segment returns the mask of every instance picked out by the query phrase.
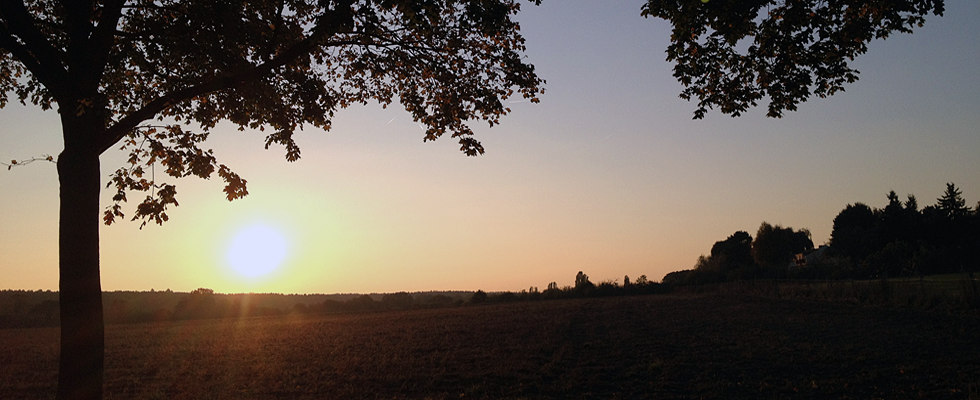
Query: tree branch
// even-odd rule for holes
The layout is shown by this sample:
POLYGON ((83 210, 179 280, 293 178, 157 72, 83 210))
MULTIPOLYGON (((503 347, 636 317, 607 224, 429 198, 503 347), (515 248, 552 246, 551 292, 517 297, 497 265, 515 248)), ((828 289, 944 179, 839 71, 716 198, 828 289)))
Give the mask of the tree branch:
POLYGON ((324 14, 310 35, 283 52, 277 57, 248 69, 166 94, 151 101, 138 110, 128 115, 106 130, 105 140, 100 147, 100 154, 113 146, 142 121, 153 118, 158 113, 182 101, 206 94, 235 87, 244 83, 259 79, 276 69, 285 65, 308 53, 324 39, 339 32, 349 24, 351 15, 349 7, 340 5, 338 9, 324 14))
POLYGON ((62 54, 57 51, 43 34, 33 24, 34 19, 24 4, 22 0, 2 0, 0 4, 0 13, 7 24, 4 28, 0 26, 2 37, 3 46, 12 52, 31 72, 40 82, 58 98, 63 98, 67 87, 68 73, 62 61, 62 54))
POLYGON ((57 164, 57 162, 54 157, 50 155, 45 154, 39 157, 33 157, 29 159, 21 160, 13 160, 9 163, 0 162, 0 165, 4 165, 8 167, 8 170, 12 169, 15 166, 21 166, 26 165, 32 163, 36 161, 47 161, 52 163, 57 164))
POLYGON ((107 2, 102 11, 99 23, 90 37, 88 41, 89 56, 87 60, 90 65, 87 67, 89 75, 86 80, 91 80, 89 83, 95 85, 92 89, 97 89, 100 79, 104 72, 111 49, 114 43, 116 28, 122 15, 122 8, 126 0, 113 0, 107 2))

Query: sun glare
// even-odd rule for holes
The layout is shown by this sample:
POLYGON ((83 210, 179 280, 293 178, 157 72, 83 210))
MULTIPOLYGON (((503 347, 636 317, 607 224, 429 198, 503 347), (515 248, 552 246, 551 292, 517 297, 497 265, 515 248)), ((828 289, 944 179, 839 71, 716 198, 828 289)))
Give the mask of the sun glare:
POLYGON ((229 249, 228 256, 229 263, 234 270, 249 277, 257 277, 269 273, 279 266, 287 254, 287 244, 285 238, 277 231, 266 226, 256 225, 242 230, 235 238, 229 249))

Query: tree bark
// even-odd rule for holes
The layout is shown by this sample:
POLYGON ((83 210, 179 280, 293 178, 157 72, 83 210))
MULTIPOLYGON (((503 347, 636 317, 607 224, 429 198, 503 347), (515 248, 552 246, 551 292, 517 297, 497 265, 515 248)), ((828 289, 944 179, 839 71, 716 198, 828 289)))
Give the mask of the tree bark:
POLYGON ((99 260, 99 194, 101 189, 99 155, 94 138, 102 121, 68 115, 70 108, 62 106, 61 110, 66 149, 58 156, 58 169, 60 185, 59 257, 60 287, 61 348, 57 400, 93 400, 102 399, 104 358, 104 325, 99 260))

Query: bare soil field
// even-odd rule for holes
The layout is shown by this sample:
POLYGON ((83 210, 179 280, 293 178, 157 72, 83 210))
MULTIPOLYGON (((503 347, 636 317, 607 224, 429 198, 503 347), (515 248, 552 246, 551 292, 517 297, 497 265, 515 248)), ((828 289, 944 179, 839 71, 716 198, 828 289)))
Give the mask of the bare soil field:
MULTIPOLYGON (((116 325, 106 327, 106 399, 683 399, 739 398, 744 399, 980 399, 980 318, 973 314, 949 314, 843 304, 724 295, 659 295, 649 296, 535 302, 369 314, 272 317, 116 325)), ((0 399, 54 398, 57 372, 58 328, 0 329, 0 399)))

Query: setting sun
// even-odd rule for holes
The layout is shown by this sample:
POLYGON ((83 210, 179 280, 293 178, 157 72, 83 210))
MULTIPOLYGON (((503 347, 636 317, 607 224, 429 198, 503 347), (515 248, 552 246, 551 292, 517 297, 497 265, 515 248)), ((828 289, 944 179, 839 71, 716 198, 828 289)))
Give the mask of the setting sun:
POLYGON ((269 273, 278 267, 287 254, 287 244, 285 238, 276 230, 266 226, 256 225, 240 231, 232 243, 228 251, 228 262, 235 271, 250 277, 256 277, 269 273))

